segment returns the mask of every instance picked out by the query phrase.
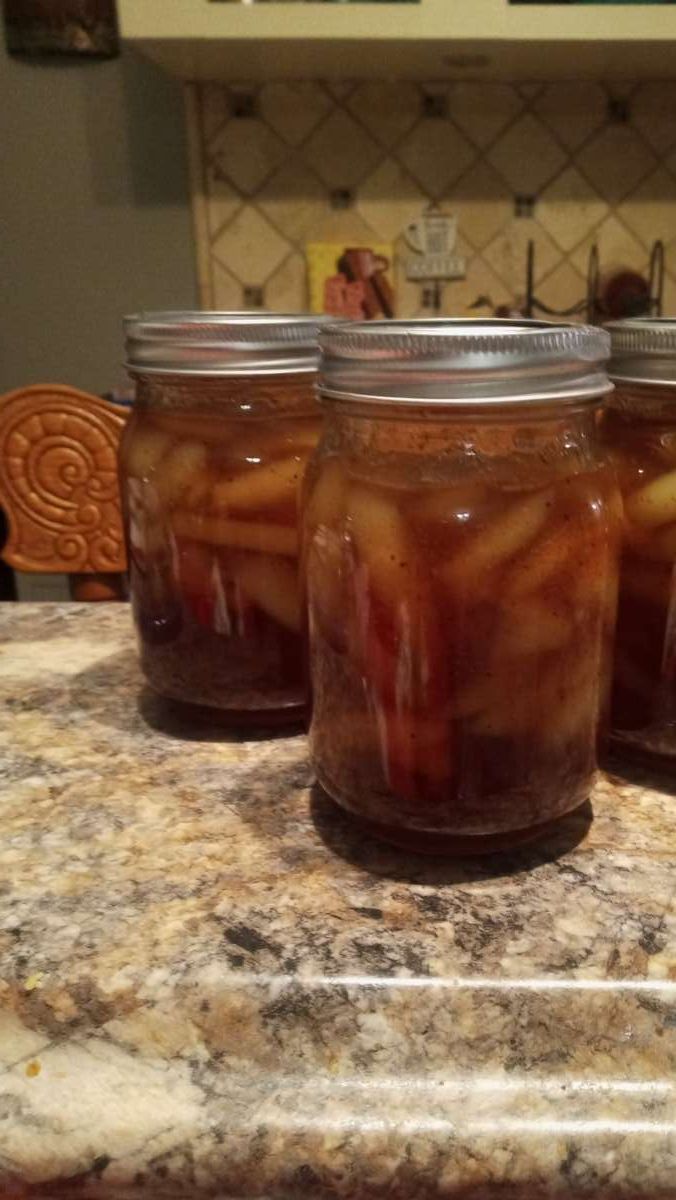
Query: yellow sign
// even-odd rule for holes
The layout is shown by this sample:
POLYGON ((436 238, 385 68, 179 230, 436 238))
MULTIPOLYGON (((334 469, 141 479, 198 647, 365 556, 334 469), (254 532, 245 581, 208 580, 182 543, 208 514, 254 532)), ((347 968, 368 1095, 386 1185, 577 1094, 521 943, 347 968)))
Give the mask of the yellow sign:
POLYGON ((307 245, 307 257, 311 311, 356 319, 369 319, 395 316, 395 300, 392 279, 393 248, 390 244, 348 245, 341 243, 312 243, 307 245))

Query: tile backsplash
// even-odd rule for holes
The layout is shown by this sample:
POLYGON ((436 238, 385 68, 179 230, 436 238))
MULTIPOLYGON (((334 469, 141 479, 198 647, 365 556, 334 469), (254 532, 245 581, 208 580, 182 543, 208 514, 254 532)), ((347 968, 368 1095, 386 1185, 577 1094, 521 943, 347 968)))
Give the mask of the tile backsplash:
POLYGON ((602 276, 622 267, 646 272, 653 241, 663 239, 666 249, 664 313, 676 313, 676 83, 602 84, 589 82, 541 84, 272 82, 264 85, 194 85, 192 92, 193 185, 202 304, 207 307, 234 309, 262 306, 275 310, 298 310, 307 307, 305 244, 312 241, 387 242, 394 244, 397 315, 429 314, 424 287, 405 278, 403 229, 432 201, 459 217, 458 251, 467 258, 467 278, 443 284, 440 311, 450 315, 479 314, 498 304, 519 305, 525 293, 527 243, 534 239, 536 296, 544 305, 561 310, 579 303, 585 295, 589 250, 598 245, 602 276))

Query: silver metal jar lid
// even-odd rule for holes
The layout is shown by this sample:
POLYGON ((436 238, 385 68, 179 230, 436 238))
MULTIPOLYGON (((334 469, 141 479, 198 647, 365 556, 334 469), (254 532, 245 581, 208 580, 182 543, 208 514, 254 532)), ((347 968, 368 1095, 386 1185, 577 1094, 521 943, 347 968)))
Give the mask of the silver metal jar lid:
POLYGON ((609 335, 595 326, 492 319, 438 319, 402 321, 377 321, 328 326, 319 335, 320 354, 319 391, 326 398, 391 403, 465 402, 487 404, 590 400, 612 389, 604 369, 610 346, 609 335))
POLYGON ((318 359, 317 335, 320 326, 336 319, 314 314, 282 314, 263 312, 220 312, 178 311, 142 313, 125 318, 126 364, 129 369, 143 373, 194 375, 224 375, 292 373, 316 371, 318 359))
POLYGON ((676 386, 676 319, 646 317, 629 319, 609 323, 605 326, 611 336, 611 361, 608 368, 610 377, 618 382, 629 382, 639 384, 676 386))

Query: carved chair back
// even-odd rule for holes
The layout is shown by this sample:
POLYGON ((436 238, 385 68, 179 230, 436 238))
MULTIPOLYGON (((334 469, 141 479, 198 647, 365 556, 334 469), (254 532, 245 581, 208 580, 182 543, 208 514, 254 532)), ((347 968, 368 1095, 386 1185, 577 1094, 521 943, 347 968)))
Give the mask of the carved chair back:
POLYGON ((67 574, 73 598, 93 600, 123 598, 126 563, 117 469, 118 444, 128 415, 125 409, 78 390, 62 385, 35 385, 0 396, 0 504, 7 518, 8 536, 1 553, 5 561, 18 571, 67 574))

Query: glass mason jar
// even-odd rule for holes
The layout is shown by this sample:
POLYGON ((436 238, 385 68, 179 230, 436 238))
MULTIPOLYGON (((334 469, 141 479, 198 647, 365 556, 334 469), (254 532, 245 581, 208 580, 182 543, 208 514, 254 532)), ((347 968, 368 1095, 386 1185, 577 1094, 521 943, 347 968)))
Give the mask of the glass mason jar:
POLYGON ((599 329, 532 322, 458 321, 376 322, 326 329, 320 336, 320 395, 326 412, 324 434, 304 481, 303 555, 308 607, 312 693, 311 751, 318 780, 329 794, 385 839, 412 849, 468 853, 500 849, 535 837, 555 819, 585 802, 595 775, 598 728, 608 691, 616 599, 619 498, 613 473, 599 449, 597 410, 610 385, 604 372, 609 337, 599 329))
POLYGON ((318 317, 296 315, 205 313, 146 314, 126 320, 128 366, 136 385, 136 402, 121 447, 121 476, 127 522, 131 597, 145 676, 155 691, 172 700, 224 711, 233 722, 298 720, 306 701, 302 624, 299 598, 297 494, 307 458, 319 436, 320 412, 315 393, 318 317))
POLYGON ((676 554, 676 320, 640 318, 610 324, 612 355, 609 371, 617 387, 604 418, 604 434, 616 465, 624 506, 618 615, 611 712, 613 747, 631 752, 676 758, 676 728, 674 724, 674 664, 676 623, 669 619, 676 554))

